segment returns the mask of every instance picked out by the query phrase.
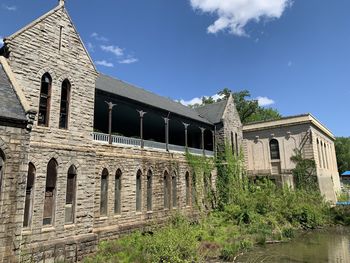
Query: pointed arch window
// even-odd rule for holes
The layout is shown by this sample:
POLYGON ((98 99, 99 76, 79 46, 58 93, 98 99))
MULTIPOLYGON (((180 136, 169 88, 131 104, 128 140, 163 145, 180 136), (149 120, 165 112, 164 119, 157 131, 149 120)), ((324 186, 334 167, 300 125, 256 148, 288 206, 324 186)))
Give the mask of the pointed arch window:
POLYGON ((279 160, 280 158, 279 144, 277 140, 276 139, 272 139, 271 141, 270 139, 270 155, 272 160, 279 160))
POLYGON ((172 187, 171 185, 172 193, 172 206, 174 209, 177 205, 177 182, 176 173, 173 173, 172 180, 172 187))
POLYGON ((0 148, 0 197, 1 199, 2 188, 2 184, 4 172, 5 160, 5 156, 3 152, 2 152, 0 148))
POLYGON ((196 184, 196 174, 194 173, 192 174, 191 185, 191 194, 192 206, 196 204, 197 203, 197 199, 196 184))
POLYGON ((46 184, 45 191, 44 210, 43 221, 43 225, 53 225, 54 218, 55 212, 56 187, 57 175, 57 171, 58 165, 56 160, 55 159, 51 159, 48 164, 47 167, 46 184))
POLYGON ((60 115, 59 118, 59 128, 63 129, 67 129, 68 127, 69 106, 71 89, 71 85, 69 81, 70 80, 65 79, 62 83, 61 92, 60 115))
POLYGON ((100 214, 101 216, 105 216, 107 215, 108 203, 108 176, 109 174, 107 169, 105 167, 102 172, 101 179, 101 184, 100 203, 100 214))
POLYGON ((141 170, 138 170, 136 177, 136 210, 137 212, 141 212, 142 210, 142 197, 141 199, 142 193, 142 184, 141 182, 142 178, 142 174, 141 170))
POLYGON ((190 206, 190 177, 189 172, 186 172, 185 179, 186 195, 186 206, 190 206))
POLYGON ((33 192, 34 187, 35 177, 36 170, 34 165, 31 163, 29 163, 28 168, 27 180, 26 193, 25 204, 24 213, 24 217, 23 226, 25 227, 29 227, 31 224, 32 211, 33 203, 33 196, 34 190, 33 192))
POLYGON ((75 213, 76 193, 76 181, 77 173, 76 168, 73 164, 69 169, 68 171, 67 178, 66 195, 65 214, 65 223, 74 223, 75 213))
POLYGON ((152 211, 152 172, 153 171, 149 170, 147 176, 147 211, 152 211))
POLYGON ((169 175, 167 171, 164 172, 163 182, 164 192, 163 190, 164 204, 164 208, 166 209, 170 209, 171 193, 169 175))
POLYGON ((122 171, 119 169, 118 169, 115 176, 115 195, 114 212, 116 214, 121 214, 121 199, 122 181, 122 171))
POLYGON ((46 73, 42 76, 41 81, 40 97, 39 104, 38 125, 43 126, 49 126, 50 105, 51 103, 51 95, 52 79, 49 73, 46 73))

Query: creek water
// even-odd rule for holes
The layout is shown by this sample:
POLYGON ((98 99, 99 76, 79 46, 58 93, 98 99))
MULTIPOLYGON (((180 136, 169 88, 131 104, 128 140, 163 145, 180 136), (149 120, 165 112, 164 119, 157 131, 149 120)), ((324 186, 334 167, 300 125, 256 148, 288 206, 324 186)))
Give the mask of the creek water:
POLYGON ((271 244, 256 248, 249 252, 237 258, 236 262, 259 263, 257 262, 272 263, 324 263, 328 262, 335 263, 350 263, 350 228, 340 227, 338 228, 332 228, 307 232, 300 235, 291 241, 286 243, 271 244))

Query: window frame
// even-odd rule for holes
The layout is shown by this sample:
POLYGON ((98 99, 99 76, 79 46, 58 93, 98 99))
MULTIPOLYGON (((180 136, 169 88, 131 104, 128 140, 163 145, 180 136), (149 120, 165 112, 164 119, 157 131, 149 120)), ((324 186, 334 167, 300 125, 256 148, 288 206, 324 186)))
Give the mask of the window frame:
POLYGON ((72 85, 68 79, 66 79, 62 82, 61 89, 60 105, 59 118, 59 128, 67 130, 69 127, 69 122, 70 108, 71 90, 72 85), (66 100, 64 100, 62 99, 64 94, 63 95, 64 88, 64 84, 68 85, 65 87, 66 91, 66 100), (65 115, 65 120, 64 125, 61 125, 62 120, 62 116, 63 114, 65 115), (66 108, 65 113, 63 113, 63 111, 62 103, 66 103, 65 108, 66 108))
POLYGON ((52 79, 51 75, 47 72, 45 73, 44 73, 41 79, 39 99, 39 103, 38 108, 39 108, 38 112, 38 116, 37 125, 40 126, 45 127, 49 127, 50 117, 51 100, 52 86, 52 79), (44 122, 41 122, 40 117, 41 111, 45 111, 45 117, 44 122), (44 83, 47 84, 47 92, 46 99, 43 94, 44 83), (42 103, 43 105, 43 100, 46 100, 46 103, 45 110, 43 110, 42 103), (48 78, 48 82, 44 82, 45 78, 46 77, 48 78))

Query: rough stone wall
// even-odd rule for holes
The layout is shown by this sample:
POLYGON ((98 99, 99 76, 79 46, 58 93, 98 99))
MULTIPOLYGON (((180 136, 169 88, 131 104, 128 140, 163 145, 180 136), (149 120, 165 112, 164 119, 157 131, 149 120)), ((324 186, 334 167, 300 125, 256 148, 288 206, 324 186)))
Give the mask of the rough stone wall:
POLYGON ((2 184, 0 191, 0 262, 15 262, 16 258, 20 253, 20 247, 22 236, 21 230, 23 223, 23 216, 26 183, 27 163, 28 163, 27 154, 29 135, 27 131, 19 127, 4 126, 0 126, 0 148, 5 156, 5 163, 2 184))
MULTIPOLYGON (((221 125, 217 125, 216 134, 217 143, 219 151, 223 151, 225 143, 231 144, 231 132, 233 132, 234 137, 234 145, 235 143, 235 134, 237 134, 238 149, 241 149, 242 145, 243 138, 242 127, 243 127, 237 110, 235 106, 234 101, 232 95, 228 99, 227 104, 222 118, 223 120, 221 125)), ((234 150, 236 153, 236 146, 234 150)))

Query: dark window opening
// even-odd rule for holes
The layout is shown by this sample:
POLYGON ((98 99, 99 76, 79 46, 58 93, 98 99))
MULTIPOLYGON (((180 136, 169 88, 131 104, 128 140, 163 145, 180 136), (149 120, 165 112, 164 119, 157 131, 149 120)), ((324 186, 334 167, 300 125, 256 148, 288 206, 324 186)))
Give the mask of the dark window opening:
POLYGON ((189 172, 186 172, 185 179, 186 195, 186 206, 189 206, 190 204, 190 179, 189 172))
POLYGON ((197 174, 193 173, 191 183, 191 191, 192 199, 191 197, 192 201, 192 206, 196 204, 197 203, 197 199, 196 184, 196 175, 197 174))
POLYGON ((279 144, 277 140, 276 139, 272 139, 270 142, 270 155, 272 160, 278 160, 280 159, 279 144))
POLYGON ((141 182, 142 178, 142 174, 141 170, 138 170, 136 177, 136 210, 137 212, 141 212, 142 208, 142 197, 141 199, 142 191, 142 184, 141 182))
POLYGON ((172 206, 173 208, 177 206, 177 181, 176 174, 173 174, 172 179, 172 206))
POLYGON ((121 183, 122 177, 122 173, 120 169, 118 169, 115 176, 115 198, 114 213, 117 214, 121 214, 121 199, 122 181, 121 183))
POLYGON ((52 78, 51 77, 48 73, 45 73, 42 78, 41 83, 40 95, 39 106, 38 125, 43 126, 49 126, 49 122, 51 95, 52 78))
POLYGON ((56 187, 57 175, 57 169, 58 165, 55 159, 51 159, 47 167, 46 184, 45 191, 44 210, 43 221, 43 225, 53 225, 53 223, 55 212, 56 187))
POLYGON ((233 156, 235 153, 234 146, 235 148, 234 141, 234 135, 232 131, 231 133, 231 144, 232 152, 233 156))
POLYGON ((34 165, 31 163, 29 163, 28 170, 27 178, 26 195, 25 201, 24 216, 23 226, 26 227, 30 226, 31 222, 32 212, 33 201, 33 197, 34 191, 33 192, 35 178, 35 174, 36 170, 34 165))
POLYGON ((105 169, 103 169, 101 177, 101 187, 100 204, 100 215, 105 216, 107 215, 108 203, 108 171, 105 167, 105 169))
POLYGON ((152 173, 149 169, 147 176, 147 211, 152 211, 152 173))
POLYGON ((70 97, 71 85, 69 81, 68 80, 64 80, 62 84, 61 91, 61 98, 60 111, 59 128, 63 129, 67 129, 68 127, 69 106, 70 97))
POLYGON ((168 172, 165 171, 164 173, 163 182, 164 192, 163 190, 164 204, 164 208, 166 209, 170 209, 171 191, 170 182, 168 172))
POLYGON ((0 148, 0 196, 1 198, 2 187, 2 183, 4 171, 5 157, 2 151, 1 150, 0 148))
POLYGON ((65 215, 65 222, 68 223, 74 223, 75 212, 76 192, 76 174, 77 176, 76 168, 75 166, 71 166, 68 171, 67 178, 66 196, 65 215))
POLYGON ((239 149, 238 140, 238 136, 236 132, 235 135, 235 142, 236 150, 236 154, 239 155, 239 149))

